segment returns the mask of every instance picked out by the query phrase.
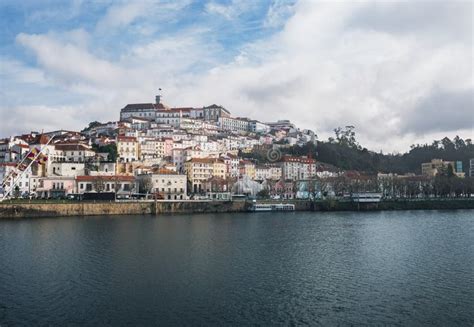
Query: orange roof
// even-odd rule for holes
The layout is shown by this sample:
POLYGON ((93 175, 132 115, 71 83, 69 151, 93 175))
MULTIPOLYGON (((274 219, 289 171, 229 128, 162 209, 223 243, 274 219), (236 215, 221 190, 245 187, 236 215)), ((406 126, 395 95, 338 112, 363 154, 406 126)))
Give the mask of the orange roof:
POLYGON ((155 172, 154 173, 154 174, 167 175, 175 175, 178 173, 174 171, 166 168, 161 168, 159 169, 155 172))
POLYGON ((132 142, 136 142, 136 138, 134 137, 125 136, 121 135, 122 136, 118 136, 117 139, 119 141, 132 142))
POLYGON ((216 159, 208 158, 193 158, 186 162, 199 163, 213 163, 215 160, 216 159))

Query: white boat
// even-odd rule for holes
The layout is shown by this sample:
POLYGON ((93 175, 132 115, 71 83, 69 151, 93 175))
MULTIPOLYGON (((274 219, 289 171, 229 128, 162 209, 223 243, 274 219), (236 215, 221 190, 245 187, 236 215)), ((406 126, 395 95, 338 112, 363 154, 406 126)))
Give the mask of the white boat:
POLYGON ((252 207, 252 211, 272 211, 272 209, 271 204, 260 204, 254 203, 252 207))
POLYGON ((265 211, 294 211, 295 209, 295 205, 293 204, 285 204, 281 203, 277 204, 262 204, 254 203, 252 207, 252 211, 260 211, 258 212, 265 211))
POLYGON ((352 194, 352 201, 362 203, 377 203, 381 201, 382 195, 381 193, 372 193, 366 192, 368 193, 356 193, 352 194))

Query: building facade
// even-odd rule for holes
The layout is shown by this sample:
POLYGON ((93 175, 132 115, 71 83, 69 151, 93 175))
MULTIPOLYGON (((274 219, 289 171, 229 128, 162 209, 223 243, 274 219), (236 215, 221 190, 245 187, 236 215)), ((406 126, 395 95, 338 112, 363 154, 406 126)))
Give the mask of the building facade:
POLYGON ((157 173, 140 175, 137 176, 138 190, 139 188, 140 193, 149 192, 159 195, 161 199, 170 200, 182 200, 187 199, 187 179, 186 175, 179 174, 173 171, 166 169, 160 169, 157 173))
POLYGON ((139 156, 139 143, 135 137, 119 136, 117 138, 117 149, 118 159, 123 162, 132 162, 138 160, 139 156))

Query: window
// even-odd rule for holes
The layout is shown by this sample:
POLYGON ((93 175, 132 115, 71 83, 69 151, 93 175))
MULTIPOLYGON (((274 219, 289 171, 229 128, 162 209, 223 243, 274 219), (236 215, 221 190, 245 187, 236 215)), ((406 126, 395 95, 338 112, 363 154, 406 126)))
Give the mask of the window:
POLYGON ((84 189, 84 184, 82 183, 80 183, 80 188, 81 190, 84 189))

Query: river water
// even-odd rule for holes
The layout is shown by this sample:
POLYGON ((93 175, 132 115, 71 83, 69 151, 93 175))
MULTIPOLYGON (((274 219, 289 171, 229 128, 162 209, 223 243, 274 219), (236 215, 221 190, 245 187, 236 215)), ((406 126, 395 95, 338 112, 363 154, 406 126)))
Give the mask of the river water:
POLYGON ((409 325, 474 326, 474 211, 413 211, 358 213, 266 213, 147 216, 50 218, 0 221, 0 326, 21 325, 114 325, 150 326, 269 325, 409 325))

